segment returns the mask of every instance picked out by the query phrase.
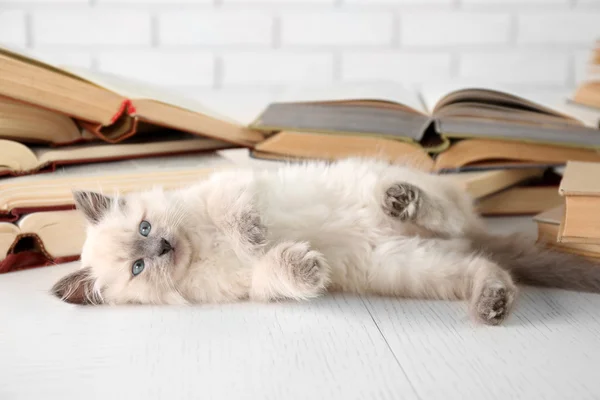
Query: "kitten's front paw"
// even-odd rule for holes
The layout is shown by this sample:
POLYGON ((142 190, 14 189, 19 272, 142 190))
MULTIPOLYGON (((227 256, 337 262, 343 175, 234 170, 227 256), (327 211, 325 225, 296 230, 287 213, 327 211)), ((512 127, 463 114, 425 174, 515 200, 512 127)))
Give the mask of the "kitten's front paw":
POLYGON ((383 209, 386 214, 399 219, 402 221, 406 221, 414 219, 418 210, 422 195, 420 189, 413 185, 406 183, 396 183, 386 190, 383 201, 383 209))
POLYGON ((287 270, 291 281, 298 289, 304 293, 303 297, 313 297, 318 295, 325 289, 328 282, 328 267, 321 253, 310 249, 309 245, 305 243, 291 243, 282 249, 281 255, 283 267, 287 270))
POLYGON ((252 246, 260 246, 266 243, 267 228, 262 224, 259 213, 253 210, 242 213, 239 219, 239 228, 242 236, 245 241, 252 246))
POLYGON ((480 292, 474 299, 473 310, 477 319, 487 325, 498 325, 509 315, 516 293, 516 288, 511 285, 507 285, 501 281, 493 280, 485 284, 480 292))

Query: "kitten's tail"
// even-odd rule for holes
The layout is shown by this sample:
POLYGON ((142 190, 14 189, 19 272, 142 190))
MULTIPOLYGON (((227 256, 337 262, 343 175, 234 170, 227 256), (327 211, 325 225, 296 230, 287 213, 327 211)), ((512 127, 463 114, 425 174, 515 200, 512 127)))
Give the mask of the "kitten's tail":
POLYGON ((510 271, 513 277, 517 282, 534 286, 550 287, 571 290, 600 293, 600 259, 596 262, 584 257, 569 253, 554 251, 541 246, 534 243, 531 238, 521 234, 515 234, 507 236, 481 235, 474 240, 477 250, 481 251, 504 268, 510 271))

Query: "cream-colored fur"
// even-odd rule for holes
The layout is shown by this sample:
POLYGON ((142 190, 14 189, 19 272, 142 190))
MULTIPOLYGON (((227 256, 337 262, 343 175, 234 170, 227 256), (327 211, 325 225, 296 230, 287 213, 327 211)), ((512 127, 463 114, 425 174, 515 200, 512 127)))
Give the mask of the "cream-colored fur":
MULTIPOLYGON (((82 269, 55 284, 54 292, 67 301, 78 303, 138 303, 171 304, 232 302, 244 300, 261 301, 313 298, 328 290, 441 299, 468 299, 474 317, 487 324, 499 324, 509 312, 517 291, 510 272, 522 269, 515 245, 498 248, 498 242, 507 242, 486 233, 482 223, 473 210, 471 199, 447 180, 406 167, 373 160, 349 159, 330 164, 315 162, 283 166, 276 170, 247 170, 216 172, 208 179, 185 189, 169 192, 159 190, 130 194, 118 199, 87 192, 76 192, 76 202, 90 222, 81 258, 82 269), (144 259, 145 268, 138 276, 132 275, 132 264, 139 259, 144 259), (145 238, 139 231, 141 220, 151 223, 151 233, 145 238), (172 250, 161 252, 160 239, 168 241, 172 250), (509 257, 511 265, 501 265, 509 257)), ((537 259, 537 253, 522 256, 537 259)))

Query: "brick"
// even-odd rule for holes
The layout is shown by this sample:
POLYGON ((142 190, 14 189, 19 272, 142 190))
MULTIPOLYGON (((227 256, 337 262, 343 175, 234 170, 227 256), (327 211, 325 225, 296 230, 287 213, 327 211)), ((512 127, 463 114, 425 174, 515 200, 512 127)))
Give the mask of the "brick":
POLYGON ((533 52, 529 51, 521 53, 508 52, 498 53, 465 54, 460 57, 459 70, 459 77, 470 79, 483 79, 499 83, 513 83, 549 85, 565 85, 569 74, 569 63, 568 56, 564 54, 533 52))
POLYGON ((27 39, 26 34, 26 28, 25 13, 20 10, 0 10, 0 43, 9 45, 22 47, 26 46, 27 39))
POLYGON ((44 4, 59 3, 66 4, 64 3, 73 4, 89 4, 89 0, 26 0, 28 1, 20 0, 0 0, 0 4, 4 3, 15 4, 29 3, 34 4, 44 4))
POLYGON ((283 45, 386 45, 391 43, 393 17, 391 13, 347 12, 296 12, 282 15, 281 20, 281 40, 283 45))
POLYGON ((269 45, 272 40, 273 21, 270 14, 258 12, 232 12, 175 12, 159 14, 159 44, 174 45, 182 44, 217 45, 269 45))
POLYGON ((315 82, 327 82, 332 80, 333 72, 333 60, 331 55, 318 53, 288 53, 284 52, 268 53, 245 52, 241 53, 226 54, 222 55, 223 67, 223 85, 250 84, 284 84, 309 80, 315 82))
POLYGON ((74 52, 54 51, 34 50, 30 53, 42 60, 54 65, 65 66, 71 66, 87 68, 92 68, 92 57, 90 53, 86 52, 74 52))
POLYGON ((214 4, 214 0, 175 0, 177 1, 169 0, 94 0, 99 4, 145 4, 168 4, 172 5, 173 3, 178 4, 214 4))
POLYGON ((185 53, 149 52, 123 53, 113 52, 115 53, 102 53, 97 57, 99 70, 161 85, 212 85, 214 77, 214 59, 211 54, 186 52, 185 53))
POLYGON ((508 5, 513 6, 518 5, 518 6, 535 4, 546 5, 566 5, 570 4, 570 0, 461 0, 462 3, 466 5, 499 5, 497 6, 508 5))
POLYGON ((40 11, 33 14, 33 25, 34 44, 40 45, 150 45, 151 39, 151 26, 150 15, 145 12, 119 10, 119 12, 100 10, 86 11, 40 11))
POLYGON ((554 13, 543 13, 521 14, 518 17, 518 43, 528 44, 581 43, 588 44, 594 41, 600 34, 600 12, 556 12, 554 13))
POLYGON ((335 0, 221 0, 222 3, 227 5, 230 4, 259 4, 257 5, 273 4, 277 5, 284 4, 316 4, 331 5, 335 3, 335 0))
POLYGON ((426 4, 449 5, 454 4, 454 0, 343 0, 343 3, 349 4, 372 5, 419 5, 426 4))
POLYGON ((343 54, 342 58, 342 80, 368 80, 373 78, 406 82, 417 82, 432 79, 437 79, 442 80, 450 78, 451 64, 451 58, 449 54, 408 54, 393 52, 375 53, 362 52, 358 53, 343 54))
POLYGON ((460 12, 426 13, 419 13, 405 13, 401 15, 400 32, 400 41, 402 45, 419 46, 473 45, 494 44, 501 44, 508 43, 511 23, 509 13, 464 13, 460 12))

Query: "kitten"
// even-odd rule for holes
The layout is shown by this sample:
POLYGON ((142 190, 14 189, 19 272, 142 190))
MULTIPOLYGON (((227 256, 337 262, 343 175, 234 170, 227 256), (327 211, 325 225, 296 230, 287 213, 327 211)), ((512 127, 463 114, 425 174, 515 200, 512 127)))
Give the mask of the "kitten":
POLYGON ((211 177, 190 187, 169 192, 160 189, 113 198, 94 192, 74 192, 76 204, 90 222, 81 257, 83 267, 54 284, 53 293, 67 302, 82 304, 152 303, 161 304, 217 303, 241 301, 305 300, 318 296, 328 290, 419 298, 468 300, 472 315, 484 324, 498 325, 509 314, 517 292, 514 279, 523 283, 600 292, 600 269, 585 259, 571 255, 550 252, 536 247, 531 240, 517 235, 503 237, 490 235, 474 211, 471 200, 465 193, 445 179, 406 167, 373 160, 348 159, 332 163, 316 162, 282 166, 276 170, 242 170, 215 172, 211 177))

